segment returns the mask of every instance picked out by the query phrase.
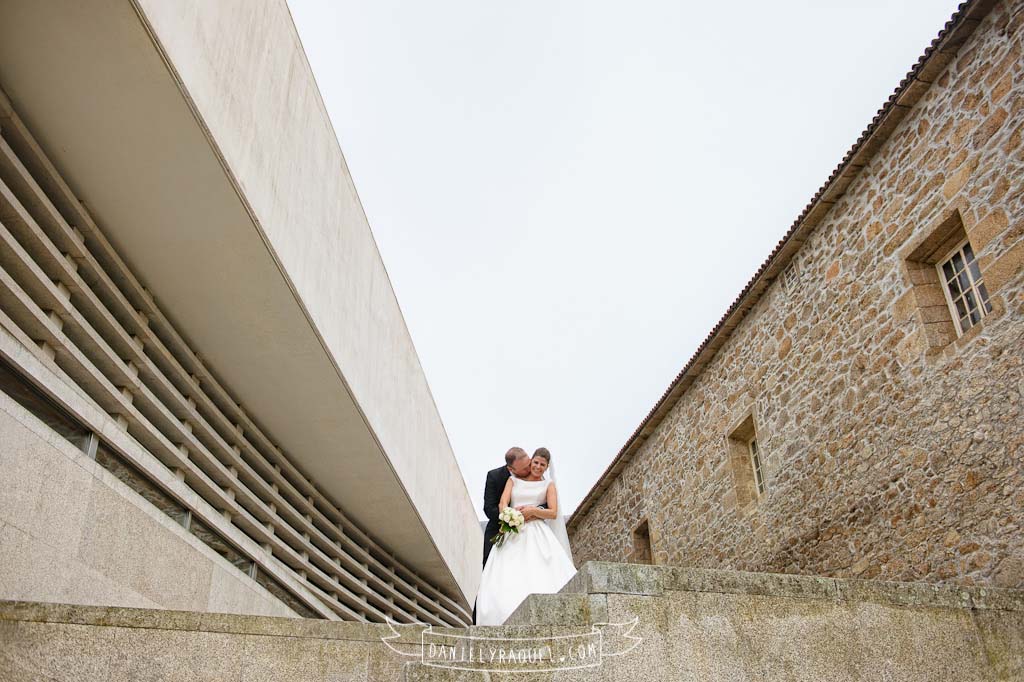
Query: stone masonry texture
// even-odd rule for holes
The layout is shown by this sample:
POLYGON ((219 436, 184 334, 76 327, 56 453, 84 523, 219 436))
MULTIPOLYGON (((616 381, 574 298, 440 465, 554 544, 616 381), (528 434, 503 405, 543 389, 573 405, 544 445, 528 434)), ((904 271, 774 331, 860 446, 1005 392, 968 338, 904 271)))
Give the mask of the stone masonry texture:
POLYGON ((903 682, 1020 680, 1024 675, 1024 592, 983 587, 966 588, 588 562, 559 594, 532 595, 504 626, 433 629, 430 636, 467 637, 482 648, 476 671, 424 665, 424 625, 386 625, 172 611, 0 601, 0 679, 12 682, 43 680, 269 680, 409 682, 606 682, 632 680, 685 682, 890 680, 903 682), (547 671, 492 663, 495 649, 529 646, 558 648, 558 642, 587 633, 604 623, 596 666, 585 668, 561 661, 547 671))
POLYGON ((1024 2, 998 2, 794 255, 801 281, 793 289, 775 281, 604 493, 572 522, 571 538, 577 560, 629 561, 640 557, 633 531, 647 520, 654 563, 679 566, 971 585, 1024 587, 1024 327, 1021 315, 1024 297, 1024 2), (915 262, 925 245, 958 224, 975 249, 994 309, 980 325, 957 340, 934 267, 915 262), (750 417, 761 449, 766 488, 762 496, 753 491, 749 467, 728 436, 750 417))

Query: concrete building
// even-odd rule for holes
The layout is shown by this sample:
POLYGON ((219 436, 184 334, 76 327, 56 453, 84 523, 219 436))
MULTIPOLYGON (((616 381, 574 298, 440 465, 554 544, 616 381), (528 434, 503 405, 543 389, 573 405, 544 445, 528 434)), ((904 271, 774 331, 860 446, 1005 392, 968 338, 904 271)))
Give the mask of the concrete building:
POLYGON ((39 3, 26 0, 0 3, 0 557, 0 599, 375 621, 465 623, 479 576, 478 521, 285 2, 108 0, 86 3, 39 3))
POLYGON ((631 561, 722 569, 1014 587, 1024 586, 1024 206, 1024 5, 1015 1, 965 3, 924 54, 582 502, 567 525, 579 560, 631 561))

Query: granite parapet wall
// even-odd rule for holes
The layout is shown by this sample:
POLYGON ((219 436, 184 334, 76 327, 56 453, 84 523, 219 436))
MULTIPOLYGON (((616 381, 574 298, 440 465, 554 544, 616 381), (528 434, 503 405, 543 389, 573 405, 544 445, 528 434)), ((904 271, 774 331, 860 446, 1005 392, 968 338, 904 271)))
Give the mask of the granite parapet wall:
MULTIPOLYGON (((588 631, 595 623, 636 621, 637 648, 618 656, 606 656, 596 668, 517 674, 440 669, 401 657, 381 641, 393 633, 384 625, 167 611, 0 601, 0 678, 14 682, 42 679, 73 680, 170 679, 211 680, 421 680, 425 681, 554 680, 566 682, 642 679, 651 681, 825 680, 1024 680, 1024 593, 1016 590, 889 583, 591 562, 557 595, 532 595, 503 627, 435 628, 436 633, 504 639, 531 637, 541 642, 588 631)), ((396 648, 416 648, 422 627, 399 624, 396 648)))

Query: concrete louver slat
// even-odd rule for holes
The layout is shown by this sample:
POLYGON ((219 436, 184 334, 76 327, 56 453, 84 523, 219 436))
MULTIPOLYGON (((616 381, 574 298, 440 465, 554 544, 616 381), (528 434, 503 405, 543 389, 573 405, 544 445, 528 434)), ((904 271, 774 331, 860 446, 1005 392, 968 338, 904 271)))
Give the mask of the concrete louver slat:
MULTIPOLYGON (((333 586, 335 582, 330 575, 309 563, 309 553, 300 551, 295 547, 314 546, 313 555, 332 572, 345 579, 345 583, 381 604, 384 599, 368 589, 365 583, 333 562, 283 519, 275 506, 270 506, 243 486, 232 487, 232 474, 197 437, 198 428, 206 423, 200 418, 189 422, 193 428, 185 428, 184 422, 168 409, 166 400, 161 399, 143 382, 134 387, 140 398, 134 405, 142 416, 168 439, 168 447, 172 441, 184 444, 188 452, 199 456, 196 461, 204 475, 202 488, 209 502, 211 494, 216 494, 219 507, 252 537, 278 547, 289 560, 290 567, 297 571, 310 570, 323 584, 333 586), (267 532, 268 528, 274 528, 276 532, 267 532)), ((385 618, 388 614, 367 601, 364 597, 343 587, 339 591, 354 606, 379 618, 385 618)), ((166 378, 153 371, 147 357, 129 344, 136 352, 131 359, 141 367, 140 378, 158 383, 166 378)), ((78 333, 79 339, 71 339, 78 347, 102 346, 104 342, 94 333, 78 333)), ((79 311, 72 308, 63 312, 74 321, 67 326, 70 331, 87 329, 89 325, 78 317, 79 311)), ((168 393, 182 409, 188 403, 168 385, 168 393)), ((385 607, 410 620, 415 620, 411 614, 395 607, 389 600, 385 607)), ((105 347, 108 359, 113 357, 113 352, 105 347)), ((219 441, 223 449, 230 450, 226 443, 219 441)), ((355 617, 355 611, 347 613, 355 617)))
MULTIPOLYGON (((70 239, 65 243, 70 251, 82 251, 77 255, 94 262, 94 284, 123 305, 128 326, 135 325, 135 311, 154 318, 159 324, 154 334, 167 340, 193 369, 186 371, 174 355, 162 348, 173 361, 174 367, 188 378, 200 375, 204 384, 213 388, 217 399, 208 398, 216 414, 235 413, 239 422, 258 437, 266 449, 276 453, 286 472, 336 518, 333 522, 289 481, 285 481, 285 489, 299 498, 299 507, 308 506, 336 537, 344 535, 334 524, 339 523, 363 545, 352 543, 352 538, 344 537, 342 543, 369 565, 394 578, 399 587, 424 600, 457 625, 468 619, 468 610, 403 566, 394 555, 381 547, 350 521, 292 465, 230 397, 181 338, 154 304, 152 299, 112 248, 29 133, 0 91, 0 120, 4 125, 4 134, 21 148, 26 161, 40 180, 47 183, 52 191, 51 196, 68 215, 73 215, 87 233, 97 252, 125 288, 125 292, 113 284, 111 277, 79 243, 82 233, 67 227, 56 208, 49 212, 64 228, 70 239), (368 552, 370 548, 388 557, 394 565, 390 566, 379 561, 368 552), (456 617, 446 606, 463 615, 456 617), (130 294, 134 302, 126 300, 130 294)), ((271 478, 283 479, 279 466, 271 466, 263 454, 254 450, 255 461, 270 473, 271 478)))
MULTIPOLYGON (((57 350, 55 362, 83 391, 96 408, 107 414, 117 414, 127 412, 130 408, 124 397, 94 365, 90 362, 62 331, 55 331, 46 325, 47 318, 39 306, 9 275, 5 267, 0 269, 0 290, 6 292, 10 304, 4 315, 31 337, 45 341, 57 350)), ((177 463, 174 458, 159 459, 164 466, 170 468, 177 463)), ((147 445, 144 435, 138 442, 147 445)), ((161 451, 156 449, 154 456, 161 451)))
MULTIPOLYGON (((268 463, 265 468, 280 477, 286 489, 290 489, 293 495, 301 501, 299 505, 305 507, 310 514, 301 514, 290 504, 286 502, 284 497, 276 494, 278 490, 272 490, 267 494, 284 504, 282 508, 287 509, 290 515, 294 515, 293 521, 300 517, 308 525, 307 532, 301 536, 308 543, 308 529, 311 528, 321 541, 331 548, 338 548, 339 543, 336 539, 332 541, 311 522, 314 513, 322 523, 332 530, 332 534, 341 537, 343 543, 356 550, 364 561, 368 560, 377 568, 390 577, 393 581, 384 581, 378 578, 372 572, 366 571, 377 584, 375 586, 391 594, 390 598, 385 599, 388 609, 395 609, 394 598, 398 596, 398 601, 432 620, 438 616, 423 608, 417 599, 411 598, 396 589, 395 583, 421 598, 433 598, 441 600, 454 607, 464 615, 460 618, 438 603, 428 602, 431 606, 439 611, 443 617, 447 617, 453 624, 460 624, 465 618, 465 609, 413 575, 414 584, 408 583, 391 567, 381 563, 344 533, 336 531, 334 524, 317 508, 313 501, 300 493, 290 482, 280 476, 280 471, 275 467, 270 467, 268 463), (421 583, 425 589, 418 589, 415 583, 421 583)), ((82 247, 80 239, 76 237, 76 231, 66 224, 62 216, 50 202, 45 194, 32 178, 9 146, 0 141, 4 148, 3 150, 8 172, 13 167, 17 170, 25 185, 31 191, 29 199, 36 215, 42 215, 56 232, 64 236, 64 246, 73 252, 78 252, 74 255, 75 260, 83 260, 90 266, 85 273, 91 275, 92 282, 113 293, 123 308, 128 310, 127 319, 136 323, 141 327, 148 327, 149 318, 140 316, 136 309, 113 283, 95 260, 90 252, 82 247)), ((192 411, 196 408, 195 402, 183 397, 174 387, 161 371, 155 371, 154 376, 165 383, 164 387, 179 403, 185 401, 192 411)), ((185 370, 162 344, 156 342, 155 347, 165 355, 165 361, 169 360, 178 373, 190 379, 192 374, 185 370)), ((231 462, 244 471, 251 482, 257 482, 265 488, 270 488, 259 475, 240 460, 231 462)), ((97 301, 94 301, 95 307, 105 313, 111 326, 119 329, 124 337, 122 340, 131 338, 120 327, 120 320, 113 320, 113 314, 97 301)), ((228 419, 204 393, 200 393, 201 398, 206 400, 211 413, 231 425, 228 419)), ((41 164, 48 175, 56 179, 63 192, 70 192, 44 159, 41 164)), ((313 552, 316 557, 326 563, 330 570, 335 570, 336 563, 321 552, 313 552)), ((235 459, 233 449, 220 439, 228 458, 235 459)), ((376 545, 356 527, 352 526, 352 530, 358 535, 363 535, 367 544, 376 545)), ((154 306, 154 310, 157 321, 169 326, 165 319, 154 306)), ((34 147, 34 143, 22 126, 23 143, 28 142, 34 147)), ((209 428, 207 436, 213 435, 219 437, 213 429, 209 428)), ((255 452, 257 461, 263 460, 262 453, 255 452)), ((310 485, 314 494, 321 498, 318 491, 310 485)), ((375 592, 369 591, 370 596, 381 598, 375 592)), ((81 209, 76 200, 71 205, 81 209)), ((382 548, 375 547, 378 551, 387 554, 382 548)), ((127 348, 134 348, 134 344, 129 343, 127 348)), ((246 443, 247 447, 254 449, 251 444, 246 443)), ((348 556, 344 556, 348 561, 352 561, 348 556)), ((148 328, 140 331, 149 332, 148 328)), ((83 211, 83 215, 91 222, 83 211)), ((347 576, 351 581, 353 576, 347 576)), ((56 254, 51 254, 56 259, 56 254)), ((210 381, 205 381, 208 386, 210 381)), ((258 430, 253 430, 261 435, 258 430)), ((299 525, 303 525, 300 520, 299 525)))
MULTIPOLYGON (((57 350, 57 360, 61 359, 62 354, 76 354, 78 350, 69 352, 62 344, 57 335, 48 325, 46 317, 31 298, 8 273, 6 267, 0 267, 0 291, 10 303, 10 308, 4 310, 5 317, 36 342, 45 342, 57 350)), ((103 383, 107 380, 96 368, 80 366, 73 362, 67 373, 99 409, 107 413, 115 412, 122 408, 122 399, 119 393, 113 392, 97 397, 83 389, 91 383, 103 383)))
MULTIPOLYGON (((13 263, 20 263, 24 272, 30 275, 23 282, 34 290, 36 296, 28 295, 28 299, 41 300, 51 309, 59 309, 60 318, 68 320, 63 332, 71 343, 79 349, 94 348, 100 351, 93 355, 93 363, 109 381, 107 391, 122 397, 116 409, 130 419, 129 411, 136 411, 162 434, 172 432, 176 440, 186 443, 189 451, 203 455, 202 462, 215 473, 216 478, 210 479, 203 472, 205 498, 213 494, 221 499, 221 508, 237 514, 241 502, 246 502, 266 518, 262 521, 253 519, 253 529, 267 523, 281 527, 294 544, 302 544, 301 536, 275 515, 265 503, 242 486, 236 488, 243 492, 238 503, 224 488, 230 488, 231 477, 227 470, 161 401, 142 383, 129 372, 126 364, 83 316, 80 310, 62 300, 48 276, 5 227, 0 232, 0 239, 14 255, 13 263), (128 386, 143 399, 133 403, 115 385, 128 386)), ((148 358, 130 340, 121 344, 138 367, 147 369, 140 376, 167 381, 159 372, 155 372, 148 358)), ((358 608, 384 619, 386 613, 371 605, 358 595, 343 588, 343 593, 358 608)), ((365 586, 354 576, 342 570, 321 553, 321 559, 335 571, 347 576, 347 582, 365 590, 365 586)), ((91 292, 84 282, 76 282, 75 290, 96 307, 102 308, 101 303, 90 296, 91 292)), ((21 213, 23 225, 32 235, 45 242, 45 235, 32 230, 31 217, 21 213)), ((0 181, 0 198, 9 200, 8 188, 0 181)), ((304 564, 293 547, 287 547, 295 563, 304 564)), ((42 255, 60 263, 64 260, 56 254, 43 251, 42 255)), ((324 572, 316 570, 316 575, 329 584, 333 582, 324 572)), ((168 385, 170 392, 176 395, 181 407, 188 403, 168 385)), ((76 277, 75 271, 66 271, 62 274, 69 279, 76 277)), ((346 609, 347 615, 358 618, 357 611, 346 609)), ((194 476, 202 472, 198 468, 190 467, 194 476)), ((179 452, 168 440, 167 448, 179 452)), ((280 540, 278 544, 282 550, 288 545, 280 540)), ((119 331, 127 338, 127 333, 118 327, 119 331)), ((179 466, 178 462, 171 461, 171 466, 179 466)), ((411 614, 402 613, 412 620, 411 614)))
MULTIPOLYGON (((74 390, 76 394, 92 404, 92 400, 89 396, 75 381, 56 365, 55 361, 48 356, 21 326, 17 324, 0 307, 0 329, 4 330, 22 346, 29 351, 34 358, 60 377, 68 387, 74 390)), ((0 265, 0 278, 5 282, 11 282, 10 278, 2 279, 7 274, 2 265, 0 265)), ((1 288, 10 293, 10 289, 5 285, 1 288)))
MULTIPOLYGON (((157 343, 150 346, 156 359, 170 363, 171 374, 181 377, 186 384, 196 378, 213 391, 212 397, 199 391, 200 398, 210 404, 214 414, 228 420, 229 413, 268 450, 277 455, 284 470, 297 484, 284 477, 280 468, 271 465, 255 445, 245 442, 249 454, 271 479, 298 500, 297 506, 308 511, 329 529, 336 545, 340 543, 361 560, 394 579, 398 587, 421 599, 457 624, 468 620, 468 610, 402 565, 393 554, 381 547, 355 525, 304 477, 240 408, 207 370, 155 305, 152 299, 110 245, 17 117, 8 107, 4 133, 21 148, 36 177, 50 186, 52 196, 68 215, 72 215, 87 234, 97 256, 82 246, 83 233, 67 226, 56 209, 50 213, 69 236, 65 243, 68 249, 92 266, 83 272, 83 277, 102 294, 120 304, 123 322, 130 327, 137 323, 136 312, 143 314, 152 325, 153 336, 169 345, 157 343), (370 548, 387 556, 393 565, 383 563, 370 553, 370 548), (115 285, 107 268, 116 275, 125 291, 115 285), (97 258, 102 258, 107 267, 102 267, 97 258), (168 347, 177 348, 177 357, 168 347), (299 487, 305 488, 306 494, 299 492, 299 487), (184 368, 183 363, 191 365, 191 369, 184 368), (331 520, 325 511, 336 517, 331 520)), ((0 105, 5 103, 0 91, 0 105)))
MULTIPOLYGON (((102 420, 85 418, 78 414, 83 423, 102 433, 112 449, 160 485, 163 491, 217 532, 224 534, 224 522, 216 509, 202 498, 197 490, 175 477, 172 467, 156 456, 167 443, 154 442, 144 431, 132 436, 118 428, 111 429, 104 426, 102 420), (131 445, 125 446, 124 439, 131 445)), ((32 356, 56 376, 60 378, 63 386, 86 398, 86 402, 94 406, 96 413, 106 415, 107 411, 81 390, 77 384, 83 381, 83 372, 96 372, 76 348, 67 345, 59 356, 65 368, 58 366, 49 358, 42 359, 34 350, 32 356)), ((294 583, 290 589, 303 602, 326 618, 334 620, 339 619, 336 610, 301 596, 303 591, 314 592, 308 584, 300 584, 290 571, 278 570, 275 565, 261 564, 262 569, 285 585, 294 583)), ((7 315, 0 311, 0 327, 11 332, 10 337, 25 346, 24 334, 7 315)), ((257 555, 259 545, 243 534, 238 541, 242 553, 251 556, 257 555)), ((7 335, 0 333, 0 343, 4 343, 7 335)), ((55 339, 55 343, 61 343, 61 339, 55 339)), ((90 379, 86 374, 84 383, 90 379)), ((113 421, 108 414, 107 421, 113 421)))
MULTIPOLYGON (((9 301, 19 304, 21 313, 15 320, 29 335, 38 340, 43 340, 59 351, 66 351, 70 341, 68 334, 75 331, 77 325, 65 323, 60 330, 54 329, 44 309, 57 311, 63 320, 71 316, 56 289, 32 261, 14 261, 3 258, 0 279, 9 301), (17 279, 9 272, 20 263, 23 276, 17 279)), ((106 373, 94 365, 95 372, 85 377, 78 375, 76 379, 85 381, 83 388, 91 395, 88 388, 101 383, 104 388, 108 387, 117 398, 111 401, 105 401, 100 405, 108 412, 117 412, 127 405, 124 395, 112 384, 108 374, 118 374, 114 363, 106 363, 106 373)), ((21 255, 27 259, 27 255, 4 225, 0 223, 0 259, 6 254, 21 255)), ((7 310, 8 315, 16 314, 16 310, 7 310)), ((128 376, 126 369, 123 376, 128 376)))
MULTIPOLYGON (((45 317, 29 296, 18 289, 4 270, 0 268, 0 286, 25 304, 25 310, 35 309, 39 332, 53 346, 59 348, 63 357, 72 358, 69 376, 77 383, 89 385, 90 381, 97 384, 103 384, 109 399, 95 404, 99 410, 106 412, 120 411, 126 413, 130 412, 130 404, 117 402, 118 391, 112 384, 106 383, 100 374, 92 368, 92 374, 82 372, 89 365, 88 361, 70 341, 55 334, 45 335, 45 317)), ((217 485, 204 474, 194 463, 187 460, 174 460, 172 456, 169 460, 157 458, 166 470, 186 470, 189 487, 201 500, 216 497, 217 485)), ((173 444, 155 431, 148 438, 146 433, 133 429, 135 438, 150 453, 173 454, 176 450, 173 444)), ((241 508, 237 508, 240 517, 244 522, 237 525, 257 541, 272 541, 272 537, 258 520, 241 508)), ((331 600, 326 592, 311 584, 305 584, 305 589, 326 600, 332 610, 340 611, 354 620, 361 620, 366 612, 358 612, 335 600, 331 600)), ((208 510, 199 509, 185 498, 168 491, 181 505, 194 511, 201 520, 214 528, 218 526, 216 509, 207 502, 208 510)), ((306 602, 311 608, 322 611, 329 606, 306 602)), ((285 545, 269 542, 285 552, 292 549, 285 545)), ((132 426, 142 423, 137 415, 132 415, 132 426)), ((141 464, 129 457, 136 465, 141 464)))
MULTIPOLYGON (((60 294, 53 282, 58 281, 79 297, 83 294, 83 285, 58 252, 47 252, 53 246, 21 206, 4 182, 0 179, 0 214, 6 218, 0 238, 15 257, 8 262, 8 267, 20 269, 23 277, 19 278, 21 286, 41 305, 52 310, 60 309, 62 319, 79 314, 79 310, 60 294), (40 263, 46 263, 48 267, 44 269, 40 263)), ((129 371, 124 361, 112 351, 103 356, 97 366, 110 381, 121 386, 137 387, 138 381, 129 371)), ((81 347, 83 340, 107 346, 107 341, 88 326, 88 332, 79 326, 72 326, 66 333, 83 332, 87 339, 78 338, 76 345, 81 347)), ((130 341, 120 350, 129 352, 135 347, 130 341)))
MULTIPOLYGON (((71 313, 89 311, 94 315, 86 315, 91 326, 102 324, 111 332, 106 338, 118 340, 116 353, 128 357, 139 368, 139 376, 131 385, 132 390, 140 392, 148 399, 139 406, 146 418, 165 433, 169 430, 178 432, 175 436, 190 441, 191 450, 206 453, 208 466, 213 467, 214 481, 233 495, 232 476, 229 470, 210 453, 195 446, 197 434, 201 433, 214 443, 225 456, 232 460, 232 464, 247 473, 246 480, 260 482, 268 496, 273 496, 269 485, 238 458, 228 444, 199 415, 188 415, 195 406, 188 402, 132 341, 131 337, 117 323, 85 283, 75 282, 75 289, 83 299, 79 308, 71 313), (179 413, 186 415, 194 431, 186 435, 181 427, 181 419, 169 411, 168 406, 178 407, 179 413), (147 384, 154 390, 150 395, 147 384)), ((367 590, 357 577, 341 569, 322 552, 313 553, 331 571, 340 572, 347 585, 365 593, 385 608, 393 608, 392 604, 373 592, 367 590)), ((353 593, 347 593, 349 598, 357 601, 357 606, 383 618, 385 614, 353 593)), ((114 363, 105 363, 107 377, 116 383, 132 379, 125 371, 115 378, 116 373, 108 370, 114 363)), ((37 260, 48 258, 59 266, 61 258, 51 246, 50 250, 43 249, 37 260)), ((87 333, 84 339, 71 339, 80 347, 103 343, 96 337, 87 333)), ((295 533, 286 533, 295 544, 311 545, 308 539, 295 533)), ((292 523, 300 516, 284 499, 277 496, 282 505, 281 509, 291 510, 292 523)), ((263 508, 268 522, 276 522, 273 511, 263 508)), ((262 500, 244 495, 243 500, 259 506, 262 500)), ((42 233, 33 235, 43 244, 47 241, 42 233)), ((74 277, 75 273, 67 271, 59 274, 68 278, 74 277)), ((71 329, 78 329, 83 325, 73 325, 71 329)), ((6 189, 0 185, 0 194, 6 189)), ((352 559, 349 565, 356 565, 352 559)))
MULTIPOLYGON (((291 548, 267 533, 262 525, 245 512, 213 481, 193 462, 181 455, 180 451, 140 414, 89 360, 71 340, 61 332, 52 332, 46 325, 46 317, 36 303, 17 285, 4 268, 0 268, 0 289, 9 293, 8 300, 17 301, 21 309, 8 311, 23 319, 12 318, 19 327, 33 329, 59 351, 60 365, 77 384, 87 389, 87 395, 100 410, 113 414, 120 413, 128 419, 131 435, 169 471, 180 470, 185 472, 185 480, 191 489, 213 509, 230 509, 250 523, 238 524, 241 531, 248 531, 259 541, 269 542, 284 557, 291 548), (24 321, 26 316, 35 318, 36 324, 24 321)), ((212 527, 217 527, 216 513, 210 514, 198 509, 186 499, 175 495, 175 499, 195 513, 199 519, 212 527)), ((359 614, 342 604, 334 603, 329 607, 334 611, 340 611, 351 618, 359 619, 359 614)), ((326 607, 320 603, 306 603, 315 610, 321 611, 326 607)))
MULTIPOLYGON (((12 111, 6 98, 0 92, 0 121, 3 121, 5 134, 19 142, 37 173, 49 181, 51 188, 56 188, 55 196, 69 214, 78 216, 83 224, 88 225, 92 241, 98 243, 101 250, 115 266, 114 270, 121 275, 122 282, 127 283, 129 291, 133 292, 138 306, 127 305, 129 325, 136 321, 132 311, 139 309, 146 309, 152 302, 127 268, 103 237, 69 188, 46 158, 29 132, 12 111)), ((153 306, 160 320, 185 357, 204 374, 206 374, 199 360, 183 342, 159 311, 153 306)), ((74 239, 74 230, 64 224, 59 213, 50 206, 50 210, 41 216, 63 227, 72 238, 67 244, 73 250, 79 250, 78 241, 74 239)), ((97 266, 93 271, 97 276, 96 282, 107 289, 116 298, 124 299, 122 292, 115 286, 102 268, 97 266)), ((207 376, 203 380, 209 385, 214 385, 221 393, 224 398, 223 404, 228 404, 232 408, 237 407, 211 377, 207 376)), ((270 467, 262 455, 256 452, 256 460, 277 476, 281 475, 280 468, 270 467)), ((304 483, 337 514, 342 516, 299 474, 295 472, 297 478, 304 483)), ((394 574, 390 567, 379 565, 384 572, 394 574)), ((400 583, 414 593, 418 593, 417 588, 400 583)), ((91 257, 88 251, 82 249, 79 256, 91 257)), ((38 194, 43 198, 42 207, 46 208, 46 199, 42 192, 38 194)), ((439 597, 459 607, 454 602, 437 593, 439 597)), ((287 460, 283 460, 287 468, 294 469, 287 460)), ((458 616, 452 616, 458 625, 459 621, 458 616)), ((341 549, 338 543, 328 543, 341 549)), ((328 520, 328 527, 334 528, 333 524, 328 520)), ((445 609, 441 608, 441 612, 450 615, 445 609)), ((352 526, 358 536, 361 532, 352 526)), ((429 593, 431 586, 424 584, 429 593)), ((14 159, 17 164, 16 155, 10 155, 14 159)), ((356 546, 359 552, 365 551, 356 546)), ((215 409, 214 414, 221 413, 215 409)), ((243 415, 245 422, 249 419, 243 415)), ((304 501, 304 496, 298 496, 304 501)), ((347 519, 341 518, 347 523, 347 519)))
MULTIPOLYGON (((64 330, 71 344, 79 348, 96 348, 103 352, 94 356, 94 364, 110 382, 107 387, 108 393, 121 396, 121 402, 107 405, 108 411, 124 414, 132 403, 122 392, 114 388, 115 384, 127 385, 147 399, 139 402, 135 406, 153 426, 163 425, 165 431, 178 429, 178 436, 192 444, 192 451, 205 453, 207 466, 216 461, 182 426, 181 421, 142 384, 136 380, 106 342, 81 315, 80 310, 64 303, 48 281, 48 276, 5 228, 0 231, 0 239, 16 257, 9 262, 21 265, 22 271, 33 276, 23 278, 23 283, 33 288, 35 296, 26 295, 27 300, 42 301, 47 308, 60 310, 61 318, 68 320, 64 330)), ((229 478, 222 465, 219 470, 214 466, 218 480, 207 480, 206 493, 219 489, 229 478)), ((146 367, 149 361, 133 343, 123 344, 139 366, 146 367)), ((347 593, 360 609, 367 610, 382 618, 385 614, 351 593, 347 593)), ((91 293, 81 282, 74 289, 82 294, 91 293)), ((262 504, 253 496, 244 496, 258 508, 262 504)), ((263 512, 271 522, 274 515, 264 507, 263 512)), ((5 186, 0 182, 0 197, 4 197, 5 186)), ((55 341, 54 346, 63 348, 69 345, 55 341)), ((64 272, 67 277, 74 277, 74 272, 64 272)), ((350 580, 355 584, 360 584, 354 576, 350 580)), ((164 461, 173 466, 180 463, 164 461)), ((356 616, 354 610, 347 615, 356 616)), ((20 216, 30 221, 31 217, 20 216)))

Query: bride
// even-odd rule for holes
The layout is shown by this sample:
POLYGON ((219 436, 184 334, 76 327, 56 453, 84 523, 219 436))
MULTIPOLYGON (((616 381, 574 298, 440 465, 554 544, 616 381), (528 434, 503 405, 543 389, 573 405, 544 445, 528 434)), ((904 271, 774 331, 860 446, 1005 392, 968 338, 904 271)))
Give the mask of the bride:
POLYGON ((523 478, 510 477, 501 496, 499 511, 511 505, 521 511, 529 507, 530 517, 517 534, 513 534, 490 552, 482 576, 477 601, 477 625, 501 625, 529 594, 557 592, 576 572, 569 551, 567 538, 560 539, 556 531, 561 523, 561 533, 564 537, 564 523, 558 513, 557 492, 554 481, 543 477, 550 465, 551 455, 545 448, 539 448, 531 460, 529 475, 523 478), (547 508, 536 508, 541 504, 546 504, 547 508))

